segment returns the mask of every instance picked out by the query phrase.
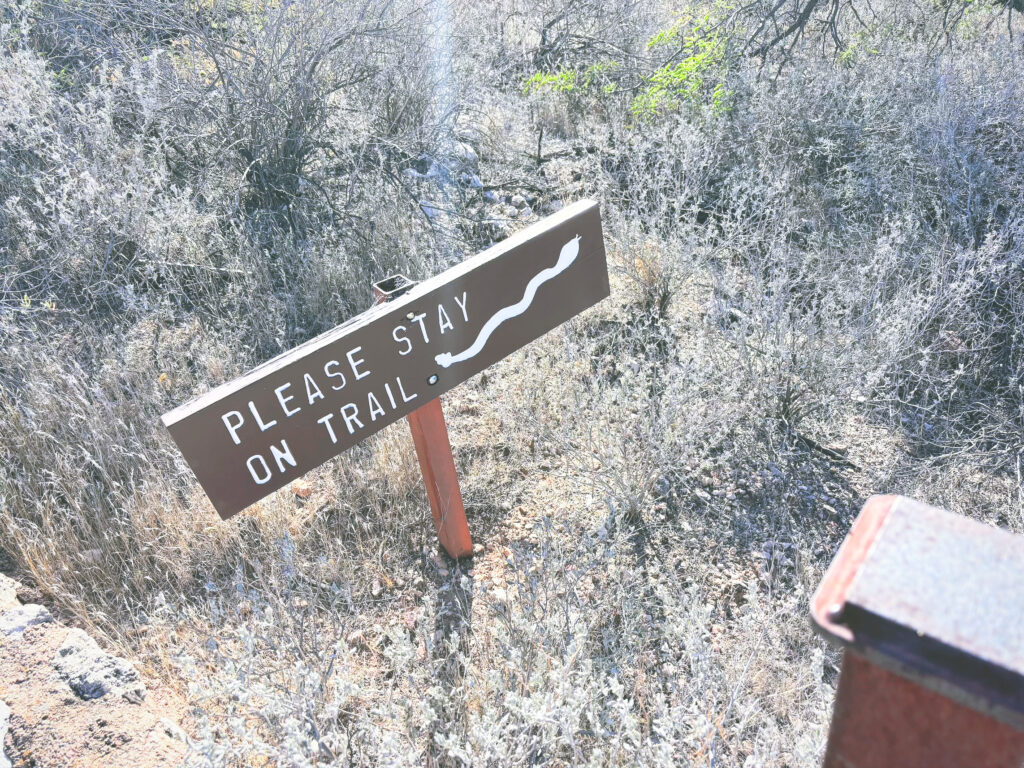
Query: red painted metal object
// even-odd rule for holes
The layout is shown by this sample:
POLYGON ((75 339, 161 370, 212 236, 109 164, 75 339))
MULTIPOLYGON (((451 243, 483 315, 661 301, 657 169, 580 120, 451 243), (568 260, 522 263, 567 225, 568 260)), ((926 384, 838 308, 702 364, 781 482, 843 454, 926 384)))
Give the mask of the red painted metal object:
POLYGON ((1020 768, 1024 765, 1024 538, 896 495, 869 499, 811 601, 812 616, 819 632, 845 649, 824 766, 830 768, 1020 768))
MULTIPOLYGON (((473 547, 440 398, 435 398, 407 416, 439 540, 448 554, 455 559, 472 555, 473 547)), ((375 304, 383 303, 407 291, 414 283, 400 274, 374 284, 375 304)))
POLYGON ((444 548, 452 558, 466 557, 472 554, 473 545, 464 508, 453 456, 447 431, 440 399, 435 399, 407 416, 411 429, 439 540, 444 548))
POLYGON ((872 663, 858 653, 845 653, 824 765, 828 768, 976 768, 1020 768, 1024 763, 1024 733, 952 699, 937 693, 872 663))

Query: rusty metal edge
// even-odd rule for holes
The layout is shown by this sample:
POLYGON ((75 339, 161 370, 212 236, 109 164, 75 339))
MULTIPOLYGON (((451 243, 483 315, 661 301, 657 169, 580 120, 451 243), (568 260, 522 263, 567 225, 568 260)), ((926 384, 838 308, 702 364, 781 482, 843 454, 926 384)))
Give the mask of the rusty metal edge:
POLYGON ((868 499, 811 600, 811 614, 815 630, 833 644, 848 646, 854 643, 853 631, 841 622, 846 604, 846 597, 856 575, 889 518, 894 504, 899 497, 892 495, 877 495, 868 499))

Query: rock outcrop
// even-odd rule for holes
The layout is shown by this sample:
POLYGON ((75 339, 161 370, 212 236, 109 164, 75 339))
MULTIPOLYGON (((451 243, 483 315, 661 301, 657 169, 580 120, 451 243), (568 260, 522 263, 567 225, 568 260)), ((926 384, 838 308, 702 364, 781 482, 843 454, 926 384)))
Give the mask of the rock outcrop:
POLYGON ((109 694, 122 696, 131 702, 141 702, 145 695, 145 688, 136 669, 128 662, 103 651, 94 640, 81 630, 73 628, 68 631, 63 642, 52 662, 54 668, 75 694, 84 699, 95 699, 109 694))
POLYGON ((2 701, 0 701, 0 768, 12 768, 12 764, 7 756, 4 746, 10 723, 10 708, 2 701))
POLYGON ((0 744, 0 768, 63 768, 76 765, 101 765, 107 768, 160 768, 180 765, 187 750, 187 736, 178 724, 186 707, 179 696, 156 685, 145 686, 140 672, 128 661, 106 651, 83 630, 62 625, 43 605, 20 603, 16 595, 27 592, 0 573, 0 744))
POLYGON ((19 605, 19 606, 6 611, 0 615, 0 634, 10 639, 18 640, 28 627, 53 621, 51 614, 45 607, 35 604, 19 605))

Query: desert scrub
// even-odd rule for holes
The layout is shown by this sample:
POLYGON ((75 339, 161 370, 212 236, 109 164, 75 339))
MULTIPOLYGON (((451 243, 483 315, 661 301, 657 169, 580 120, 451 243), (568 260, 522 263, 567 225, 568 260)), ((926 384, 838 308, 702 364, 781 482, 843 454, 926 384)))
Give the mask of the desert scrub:
POLYGON ((647 43, 648 49, 656 54, 669 55, 669 61, 643 77, 642 91, 633 98, 630 108, 635 117, 649 121, 666 112, 685 107, 692 109, 707 108, 712 115, 719 116, 729 112, 731 95, 725 83, 729 66, 729 42, 727 37, 713 28, 710 15, 697 20, 680 19, 670 26, 655 33, 647 43))
POLYGON ((619 61, 609 60, 596 63, 587 67, 580 73, 574 70, 563 70, 556 72, 536 72, 523 82, 523 91, 524 95, 542 91, 567 94, 585 94, 598 87, 602 93, 614 93, 616 86, 615 82, 610 80, 610 75, 623 67, 619 61))
POLYGON ((616 108, 618 84, 617 72, 621 69, 621 62, 606 59, 580 69, 564 69, 553 72, 536 72, 523 81, 522 92, 529 100, 533 122, 538 126, 538 157, 544 132, 547 128, 560 137, 576 135, 586 122, 588 114, 601 113, 607 114, 616 108))
POLYGON ((942 47, 942 16, 926 5, 864 30, 839 30, 858 52, 833 62, 814 24, 788 57, 743 58, 743 29, 705 22, 715 8, 696 6, 681 25, 652 2, 520 3, 500 13, 491 5, 367 4, 362 19, 347 4, 207 3, 170 21, 161 4, 30 3, 3 15, 0 99, 0 546, 28 582, 184 689, 196 711, 195 765, 535 764, 776 766, 815 764, 823 747, 838 658, 807 631, 806 602, 866 495, 902 491, 1019 531, 1024 524, 1022 223, 1021 50, 984 3, 942 47), (441 559, 406 427, 396 424, 228 522, 219 521, 158 421, 158 415, 370 306, 370 282, 395 271, 421 279, 583 195, 600 199, 611 272, 611 298, 446 396, 447 419, 478 552, 471 565, 441 559), (630 106, 651 87, 663 108, 641 120, 630 106), (725 114, 713 115, 717 85, 728 91, 725 114))

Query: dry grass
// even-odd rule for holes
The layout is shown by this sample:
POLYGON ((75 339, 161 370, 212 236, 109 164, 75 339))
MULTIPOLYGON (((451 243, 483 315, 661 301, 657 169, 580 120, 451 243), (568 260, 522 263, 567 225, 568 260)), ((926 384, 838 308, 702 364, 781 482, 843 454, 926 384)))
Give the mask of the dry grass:
POLYGON ((218 4, 169 26, 167 4, 27 3, 0 18, 0 236, 0 547, 51 602, 98 628, 189 696, 196 723, 192 765, 584 765, 809 766, 819 760, 837 674, 835 655, 810 634, 806 603, 863 500, 874 491, 898 491, 1024 532, 1024 220, 1016 204, 1024 193, 1020 48, 978 10, 940 51, 931 46, 942 22, 916 10, 856 35, 857 45, 833 60, 808 41, 773 80, 731 45, 745 30, 720 30, 725 53, 703 82, 644 120, 632 110, 635 87, 677 52, 645 43, 675 21, 655 3, 526 4, 516 16, 493 4, 368 4, 361 18, 328 1, 290 8, 218 4), (219 521, 157 420, 161 412, 369 306, 369 281, 396 270, 422 278, 582 195, 601 199, 614 286, 611 298, 446 396, 445 405, 473 533, 483 552, 458 565, 439 556, 407 429, 400 422, 306 477, 310 495, 286 488, 229 522, 219 521), (524 93, 523 82, 534 73, 576 73, 576 89, 524 93), (240 86, 227 101, 221 66, 240 86), (724 108, 712 98, 719 80, 729 95, 724 108))

